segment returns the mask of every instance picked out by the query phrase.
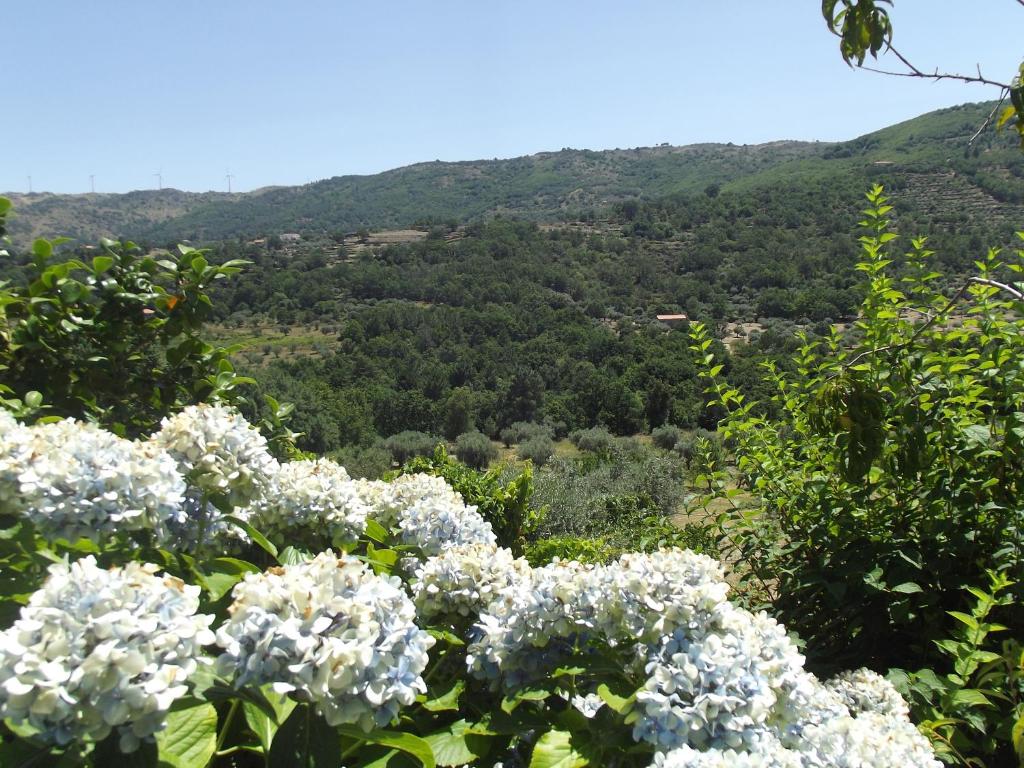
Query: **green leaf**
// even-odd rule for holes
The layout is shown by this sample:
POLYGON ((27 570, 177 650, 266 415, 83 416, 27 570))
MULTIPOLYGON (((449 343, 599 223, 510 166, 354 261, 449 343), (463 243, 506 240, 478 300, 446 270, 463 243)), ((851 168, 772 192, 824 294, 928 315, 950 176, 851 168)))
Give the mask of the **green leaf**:
POLYGON ((107 271, 113 266, 115 262, 114 258, 107 256, 95 256, 92 261, 92 266, 93 272, 97 275, 107 271))
POLYGON ((365 733, 356 726, 346 725, 336 726, 336 731, 343 735, 370 743, 400 750, 415 758, 424 768, 435 768, 437 764, 433 752, 429 743, 423 739, 412 735, 396 731, 382 730, 375 730, 365 733))
POLYGON ((1019 763, 1024 766, 1024 716, 1020 716, 1013 725, 1011 737, 1014 749, 1019 763))
POLYGON ((1016 113, 1016 108, 1011 105, 1005 108, 996 122, 997 129, 1001 129, 1009 120, 1013 118, 1016 113))
POLYGON ((441 711, 458 710, 460 697, 465 688, 465 681, 456 679, 447 691, 440 695, 422 702, 422 706, 429 711, 436 712, 441 711))
POLYGON ((978 623, 976 619, 971 616, 958 611, 951 611, 947 613, 974 631, 978 629, 978 623))
POLYGON ((225 515, 223 519, 235 525, 245 531, 255 543, 276 559, 278 555, 278 551, 275 545, 269 541, 266 537, 247 522, 233 515, 225 515))
POLYGON ((217 712, 210 703, 199 703, 193 707, 169 712, 166 729, 157 733, 156 738, 161 766, 166 764, 175 768, 205 768, 213 756, 216 749, 217 723, 217 712))
POLYGON ((891 591, 906 594, 911 594, 923 592, 923 589, 917 584, 913 582, 905 582, 893 587, 891 591))
POLYGON ((40 238, 33 241, 32 250, 35 256, 43 260, 50 258, 53 252, 53 246, 48 240, 40 238))
POLYGON ((472 726, 466 720, 460 720, 445 730, 423 737, 432 750, 437 765, 446 767, 461 766, 475 763, 477 759, 486 755, 490 748, 490 738, 475 733, 472 726))
POLYGON ((281 565, 295 565, 307 562, 314 558, 310 552, 290 546, 280 552, 278 559, 281 565))
POLYGON ((286 695, 274 692, 269 684, 260 688, 267 702, 276 713, 276 717, 271 717, 261 708, 249 702, 243 702, 243 709, 247 723, 260 742, 264 750, 268 754, 274 738, 280 726, 288 717, 298 704, 286 695))
POLYGON ((588 760, 573 748, 571 742, 571 734, 565 731, 551 730, 541 736, 534 748, 529 768, 581 768, 588 765, 588 760))
POLYGON ((271 766, 287 766, 291 768, 339 768, 341 752, 339 729, 329 726, 322 717, 314 712, 310 705, 301 705, 296 707, 277 731, 267 756, 267 764, 271 766))
POLYGON ((251 563, 235 558, 224 557, 211 560, 207 566, 208 572, 204 574, 204 582, 211 601, 218 601, 225 595, 248 573, 259 573, 260 569, 251 563))
POLYGON ((630 708, 633 697, 623 697, 613 693, 606 684, 600 684, 597 690, 598 696, 614 711, 620 714, 625 714, 630 708))
POLYGON ((965 704, 969 706, 992 706, 992 702, 980 691, 976 689, 962 689, 954 692, 951 698, 952 703, 957 704, 965 704))
POLYGON ((384 527, 374 520, 368 518, 364 535, 368 538, 379 543, 386 543, 388 536, 388 532, 384 527))

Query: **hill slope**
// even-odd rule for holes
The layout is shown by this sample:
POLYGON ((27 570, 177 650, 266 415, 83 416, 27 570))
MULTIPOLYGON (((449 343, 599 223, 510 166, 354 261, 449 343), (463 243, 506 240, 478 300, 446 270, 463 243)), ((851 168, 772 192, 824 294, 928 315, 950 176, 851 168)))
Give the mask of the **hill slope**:
POLYGON ((540 221, 568 218, 627 199, 698 193, 711 186, 739 191, 798 180, 846 179, 857 184, 883 173, 889 183, 928 195, 932 186, 949 187, 949 178, 978 211, 998 210, 998 205, 1023 201, 1024 162, 1011 137, 988 132, 968 150, 967 141, 988 114, 991 104, 972 104, 940 110, 844 143, 777 142, 754 146, 708 144, 597 151, 567 149, 512 159, 421 163, 369 176, 341 176, 302 186, 268 188, 247 194, 186 193, 175 190, 133 192, 122 195, 13 195, 18 216, 11 231, 22 242, 42 233, 61 233, 90 241, 104 235, 159 241, 187 239, 205 241, 268 233, 350 231, 407 226, 418 221, 471 220, 501 212, 540 221), (922 175, 940 177, 922 183, 922 175))

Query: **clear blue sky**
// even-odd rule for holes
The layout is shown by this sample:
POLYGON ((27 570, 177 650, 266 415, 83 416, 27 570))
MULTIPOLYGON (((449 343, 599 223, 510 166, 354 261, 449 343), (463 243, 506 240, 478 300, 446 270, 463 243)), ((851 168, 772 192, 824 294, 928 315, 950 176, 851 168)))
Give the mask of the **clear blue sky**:
MULTIPOLYGON (((161 170, 164 185, 190 190, 225 189, 227 168, 235 175, 235 192, 272 184, 299 184, 336 175, 371 173, 419 161, 508 157, 565 147, 597 149, 710 141, 755 143, 779 139, 847 139, 939 107, 996 97, 992 88, 888 78, 847 69, 821 19, 818 0, 588 0, 360 0, 173 0, 0 0, 0 50, 6 71, 0 94, 0 190, 25 191, 31 174, 35 191, 83 192, 94 173, 97 192, 154 188, 161 170)), ((895 0, 895 45, 920 66, 973 71, 977 63, 990 78, 1007 81, 1024 55, 1024 8, 1012 0, 895 0)))

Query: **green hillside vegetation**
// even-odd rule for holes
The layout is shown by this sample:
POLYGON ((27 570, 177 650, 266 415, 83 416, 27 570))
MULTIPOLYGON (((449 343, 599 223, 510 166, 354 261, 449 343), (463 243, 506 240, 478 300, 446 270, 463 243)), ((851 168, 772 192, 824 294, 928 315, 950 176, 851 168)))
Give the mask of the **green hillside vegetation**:
POLYGON ((989 132, 967 149, 967 142, 993 106, 982 102, 940 110, 843 143, 781 141, 755 146, 708 144, 594 151, 566 149, 513 159, 422 163, 369 176, 340 176, 301 186, 267 188, 244 194, 185 193, 174 190, 135 192, 123 195, 13 195, 17 215, 9 225, 14 239, 23 243, 44 232, 62 231, 87 243, 108 235, 165 244, 185 240, 206 242, 288 232, 318 235, 446 222, 467 223, 500 214, 544 222, 586 219, 619 202, 709 191, 745 191, 792 182, 846 183, 861 190, 878 177, 894 190, 908 190, 906 204, 915 204, 921 184, 948 187, 943 194, 972 199, 971 213, 981 209, 1005 215, 1004 204, 1021 202, 1024 164, 1011 135, 989 132))

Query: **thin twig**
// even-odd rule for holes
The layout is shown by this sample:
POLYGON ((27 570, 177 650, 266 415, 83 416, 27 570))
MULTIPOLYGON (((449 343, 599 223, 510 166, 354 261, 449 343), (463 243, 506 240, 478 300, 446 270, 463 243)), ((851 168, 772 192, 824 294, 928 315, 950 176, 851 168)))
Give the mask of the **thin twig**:
MULTIPOLYGON (((999 289, 1010 294, 1019 300, 1024 300, 1024 292, 1009 285, 989 279, 977 277, 971 277, 968 281, 991 286, 999 289)), ((1018 0, 1023 3, 1024 0, 1018 0)))
MULTIPOLYGON (((863 65, 858 65, 861 69, 891 76, 920 78, 935 80, 953 79, 968 83, 977 83, 999 87, 1005 91, 1009 91, 1010 85, 1005 83, 994 81, 984 77, 981 73, 980 65, 977 65, 977 75, 973 76, 956 73, 940 73, 937 68, 931 74, 918 68, 890 44, 887 47, 887 51, 892 53, 909 71, 903 72, 880 69, 863 65)), ((1017 0, 1023 4, 1024 0, 1017 0)))
MULTIPOLYGON (((968 142, 966 143, 969 148, 982 133, 987 126, 991 123, 996 113, 999 109, 1005 99, 1008 92, 1005 88, 1001 92, 1000 97, 994 107, 985 120, 968 142)), ((1024 4, 1024 0, 1017 0, 1023 4, 1024 4)))

